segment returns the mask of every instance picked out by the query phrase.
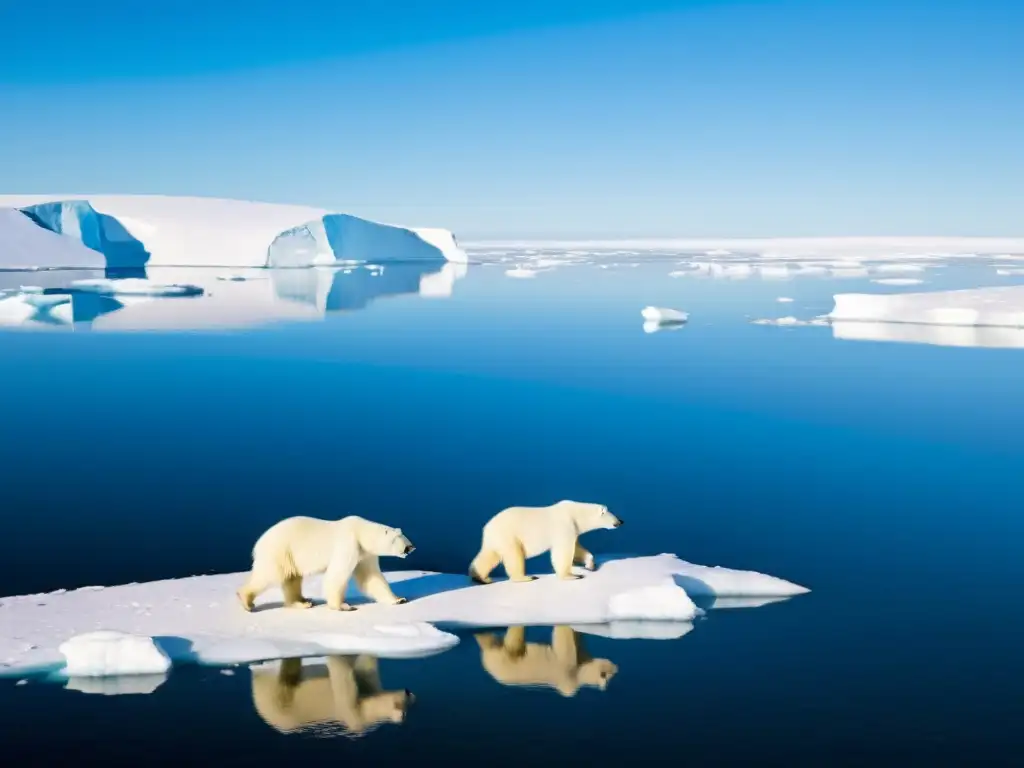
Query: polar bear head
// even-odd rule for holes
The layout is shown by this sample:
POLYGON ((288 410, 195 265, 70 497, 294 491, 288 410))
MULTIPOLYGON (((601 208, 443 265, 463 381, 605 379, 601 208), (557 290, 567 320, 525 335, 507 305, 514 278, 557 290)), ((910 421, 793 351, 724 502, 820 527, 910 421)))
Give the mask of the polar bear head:
POLYGON ((608 683, 618 670, 618 666, 608 659, 601 658, 590 660, 581 665, 578 672, 577 678, 581 684, 595 687, 603 691, 607 688, 608 683))
POLYGON ((377 556, 393 556, 404 558, 410 554, 415 548, 411 541, 405 536, 400 528, 395 528, 383 525, 376 525, 373 530, 369 531, 365 545, 368 550, 377 556))
POLYGON ((610 512, 607 506, 599 504, 580 502, 568 500, 562 500, 557 505, 568 508, 579 531, 584 532, 600 529, 612 529, 622 526, 622 520, 610 512))

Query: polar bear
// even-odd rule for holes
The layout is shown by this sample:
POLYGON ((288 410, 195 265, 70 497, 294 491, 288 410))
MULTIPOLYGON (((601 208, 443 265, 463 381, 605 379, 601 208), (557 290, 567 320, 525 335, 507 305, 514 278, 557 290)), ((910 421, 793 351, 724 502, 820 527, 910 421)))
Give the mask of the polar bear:
POLYGON ((568 698, 573 696, 584 686, 595 687, 603 691, 619 669, 614 663, 604 658, 594 659, 587 653, 581 636, 569 626, 557 626, 552 629, 552 644, 525 642, 525 627, 509 627, 501 640, 495 633, 479 633, 474 636, 481 650, 481 663, 485 670, 499 683, 510 686, 549 686, 568 698))
POLYGON ((382 690, 377 660, 370 656, 328 656, 324 664, 303 664, 301 659, 284 659, 277 670, 253 668, 251 680, 253 705, 261 719, 280 732, 287 733, 315 730, 323 734, 340 725, 342 731, 350 735, 361 735, 386 722, 399 723, 404 721, 408 707, 416 700, 409 690, 382 690))
POLYGON ((618 528, 623 521, 611 513, 605 505, 565 500, 546 507, 510 507, 498 513, 484 526, 481 549, 470 565, 469 574, 472 580, 481 584, 490 583, 489 573, 501 562, 510 580, 516 582, 530 581, 534 578, 525 574, 525 560, 550 550, 554 572, 561 579, 581 578, 571 572, 574 562, 581 564, 588 570, 595 570, 594 556, 578 544, 578 535, 594 530, 618 528))
POLYGON ((334 521, 296 515, 278 522, 259 537, 252 551, 253 565, 248 580, 236 593, 245 611, 253 611, 255 598, 269 587, 278 584, 282 589, 285 607, 308 608, 313 604, 301 595, 303 577, 324 573, 323 591, 329 609, 346 611, 355 609, 344 601, 349 580, 354 577, 358 590, 376 602, 397 605, 408 601, 394 595, 379 566, 379 556, 394 556, 404 558, 415 549, 399 528, 394 528, 356 516, 350 516, 334 521))

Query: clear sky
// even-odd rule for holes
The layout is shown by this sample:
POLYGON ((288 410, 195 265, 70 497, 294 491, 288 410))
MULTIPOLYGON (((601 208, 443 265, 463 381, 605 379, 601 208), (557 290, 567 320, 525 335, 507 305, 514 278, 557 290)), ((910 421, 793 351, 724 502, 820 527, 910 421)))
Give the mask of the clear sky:
POLYGON ((400 223, 449 227, 463 239, 495 237, 671 237, 843 235, 1023 235, 1024 222, 1024 3, 1019 0, 482 0, 276 0, 54 0, 41 4, 0 1, 0 192, 104 192, 208 195, 316 205, 400 223))

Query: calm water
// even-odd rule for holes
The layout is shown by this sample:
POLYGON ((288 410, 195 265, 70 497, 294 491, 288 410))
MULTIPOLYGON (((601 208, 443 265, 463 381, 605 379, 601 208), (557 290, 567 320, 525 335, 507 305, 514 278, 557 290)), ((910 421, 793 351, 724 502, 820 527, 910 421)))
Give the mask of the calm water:
MULTIPOLYGON (((271 523, 292 513, 334 517, 357 512, 404 528, 419 546, 407 567, 464 573, 486 517, 511 504, 546 504, 563 497, 601 501, 630 522, 620 530, 587 535, 595 552, 674 553, 689 561, 762 571, 809 586, 812 594, 757 609, 715 611, 678 641, 582 638, 588 653, 619 665, 607 690, 583 689, 576 696, 503 686, 486 673, 472 632, 456 649, 428 659, 378 662, 384 689, 410 689, 417 699, 403 725, 386 724, 359 739, 281 735, 259 716, 249 669, 179 668, 151 695, 96 696, 35 682, 0 681, 4 755, 92 762, 117 758, 255 765, 335 759, 400 764, 432 758, 514 765, 551 758, 581 764, 636 762, 710 765, 1016 764, 1021 760, 1024 684, 1020 499, 1024 490, 1024 351, 839 340, 828 327, 780 328, 751 325, 750 318, 826 313, 834 292, 903 290, 854 279, 803 277, 787 281, 669 278, 670 262, 628 267, 569 266, 515 281, 498 266, 472 266, 446 299, 403 295, 369 297, 357 286, 322 320, 210 333, 2 333, 3 483, 0 595, 247 569, 252 541, 271 523), (683 329, 646 334, 638 311, 647 303, 687 309, 692 321, 683 329)), ((923 289, 1012 282, 987 268, 949 266, 928 272, 923 289)), ((551 643, 551 627, 527 629, 530 642, 551 643)), ((7 275, 0 287, 41 282, 7 275)), ((164 299, 188 315, 191 299, 164 299)))

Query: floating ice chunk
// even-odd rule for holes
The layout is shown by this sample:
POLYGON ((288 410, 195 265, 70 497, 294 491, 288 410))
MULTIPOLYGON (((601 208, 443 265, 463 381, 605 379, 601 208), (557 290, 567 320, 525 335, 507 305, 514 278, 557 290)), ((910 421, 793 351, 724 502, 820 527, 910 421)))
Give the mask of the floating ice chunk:
POLYGON ((1001 268, 996 270, 996 274, 1003 276, 1024 275, 1024 269, 1020 268, 1001 268))
POLYGON ((122 675, 162 675, 171 668, 171 660, 154 642, 151 637, 130 634, 114 631, 97 631, 74 636, 61 644, 57 649, 65 658, 64 674, 70 677, 98 677, 122 675))
POLYGON ((689 316, 687 312, 669 308, 663 308, 651 306, 647 306, 641 310, 641 314, 644 320, 649 322, 661 324, 679 324, 687 322, 689 316))
POLYGON ((921 284, 923 280, 915 278, 883 278, 881 279, 875 279, 871 281, 877 284, 899 286, 903 286, 921 284))
POLYGON ((920 265, 895 263, 893 264, 885 264, 879 265, 874 269, 879 272, 891 273, 908 272, 923 272, 926 268, 920 265))
POLYGON ((799 319, 793 316, 786 316, 772 319, 768 318, 752 320, 752 324, 760 325, 787 326, 793 327, 798 326, 823 326, 828 324, 827 318, 819 317, 808 320, 799 319))
POLYGON ((538 270, 531 269, 523 267, 514 267, 516 268, 509 269, 505 271, 505 275, 514 278, 532 278, 536 276, 538 270))
POLYGON ((780 303, 791 303, 795 300, 789 297, 779 297, 775 300, 780 303))
POLYGON ((44 294, 27 293, 0 298, 0 326, 18 326, 36 329, 70 328, 73 322, 73 312, 71 296, 66 294, 44 294))
MULTIPOLYGON (((397 607, 369 603, 353 588, 347 598, 358 610, 342 615, 323 606, 321 578, 307 579, 303 591, 318 604, 306 611, 281 610, 282 593, 274 588, 258 598, 256 611, 248 613, 239 608, 233 594, 246 577, 244 573, 205 576, 88 590, 2 598, 3 623, 0 627, 0 675, 23 675, 26 670, 59 668, 74 628, 98 622, 142 639, 159 638, 159 648, 174 661, 226 665, 287 657, 366 653, 380 657, 422 656, 440 652, 457 644, 458 638, 435 625, 482 627, 522 625, 601 625, 625 621, 689 621, 699 613, 692 599, 696 595, 765 597, 793 595, 808 591, 804 587, 758 573, 693 565, 670 555, 600 559, 597 571, 574 570, 584 578, 564 581, 549 573, 528 584, 500 580, 488 585, 474 585, 467 576, 418 571, 385 573, 396 594, 410 601, 397 607)), ((95 669, 92 656, 112 653, 102 648, 114 640, 97 642, 101 649, 84 655, 86 669, 95 669)), ((109 674, 124 672, 109 663, 109 674)))
POLYGON ((833 320, 931 324, 935 325, 1017 327, 1024 327, 1024 286, 1003 287, 901 294, 838 294, 833 297, 835 305, 828 317, 833 320))
POLYGON ((167 674, 134 674, 100 677, 69 677, 64 687, 68 690, 72 690, 87 694, 109 695, 142 694, 151 694, 167 680, 167 674))
POLYGON ((645 321, 642 326, 643 333, 650 334, 666 331, 676 331, 684 327, 685 323, 664 323, 652 321, 645 321))
POLYGON ((72 281, 69 286, 70 291, 85 292, 108 296, 143 296, 160 297, 199 296, 204 293, 202 288, 192 285, 168 285, 156 283, 147 279, 131 278, 124 279, 92 279, 72 281))

